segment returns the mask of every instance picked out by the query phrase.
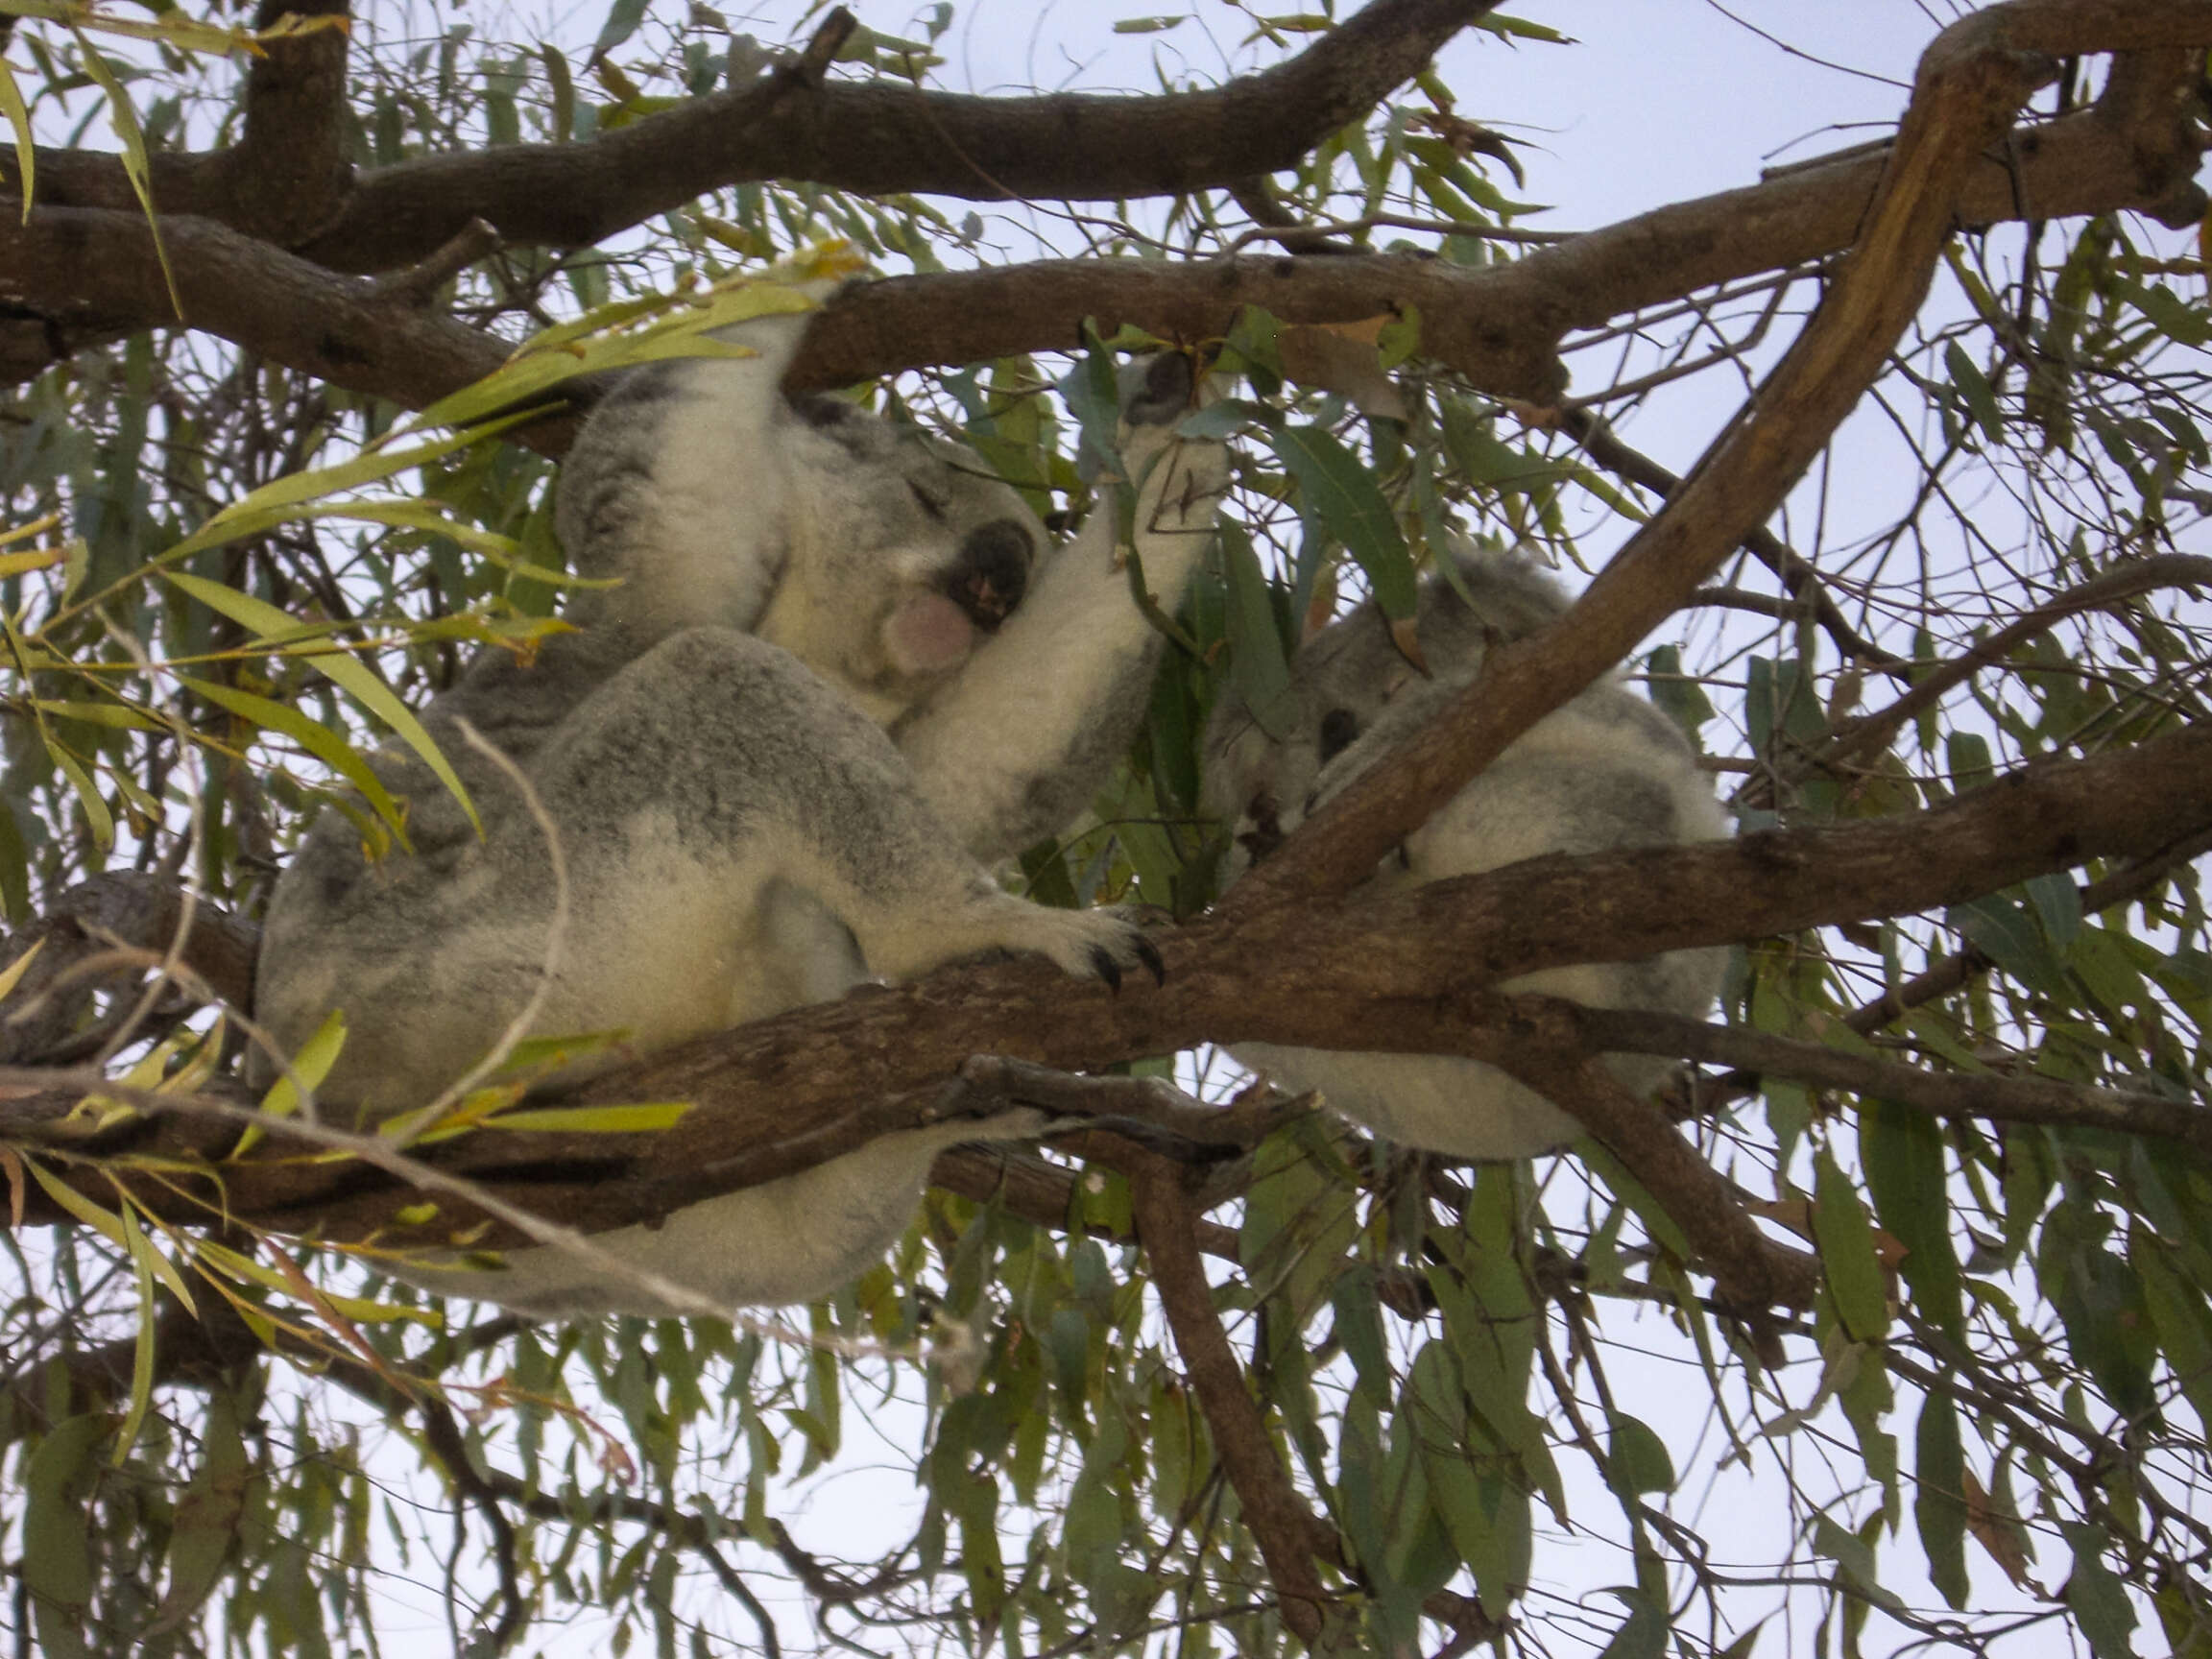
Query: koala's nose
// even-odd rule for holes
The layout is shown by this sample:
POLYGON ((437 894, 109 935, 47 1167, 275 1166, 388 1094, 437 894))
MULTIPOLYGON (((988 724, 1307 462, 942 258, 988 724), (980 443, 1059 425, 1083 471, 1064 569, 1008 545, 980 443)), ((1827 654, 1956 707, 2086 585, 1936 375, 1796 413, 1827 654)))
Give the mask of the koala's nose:
POLYGON ((1286 838, 1280 825, 1278 810, 1270 796, 1263 792, 1252 798, 1246 809, 1245 828, 1235 838, 1244 849, 1251 862, 1256 864, 1266 859, 1286 838))
POLYGON ((959 561, 947 576, 946 594, 985 632, 995 631, 1021 601, 1026 587, 1032 551, 1030 535, 1017 520, 1003 519, 989 521, 969 533, 961 544, 959 561))

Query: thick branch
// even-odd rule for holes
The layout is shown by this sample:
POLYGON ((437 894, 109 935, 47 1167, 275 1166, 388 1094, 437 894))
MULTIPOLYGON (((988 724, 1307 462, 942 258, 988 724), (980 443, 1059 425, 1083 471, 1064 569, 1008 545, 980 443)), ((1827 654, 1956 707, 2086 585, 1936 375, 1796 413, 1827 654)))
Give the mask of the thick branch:
MULTIPOLYGON (((270 40, 248 73, 242 135, 236 146, 204 157, 202 211, 250 234, 284 247, 296 247, 329 222, 345 201, 350 171, 347 156, 346 67, 349 40, 347 29, 335 27, 270 40)), ((346 17, 349 0, 260 0, 253 27, 271 29, 285 15, 346 17)))
MULTIPOLYGON (((1224 332, 1240 303, 1261 304, 1287 321, 1320 323, 1370 318, 1382 305, 1418 305, 1428 353, 1496 395, 1550 403, 1562 390, 1553 346, 1564 332, 1719 282, 1819 260, 1855 241, 1885 163, 1879 153, 1795 171, 1766 183, 1677 204, 1558 245, 1526 260, 1476 270, 1386 255, 1229 260, 1178 266, 1134 261, 1047 263, 904 278, 848 294, 815 331, 793 380, 811 386, 1073 345, 1075 321, 1087 315, 1199 339, 1224 332)), ((85 219, 38 213, 0 242, 0 298, 35 315, 0 327, 0 374, 21 379, 80 346, 172 321, 162 279, 126 183, 109 157, 60 151, 39 160, 42 204, 114 209, 94 249, 85 219), (98 299, 87 304, 67 276, 97 276, 98 299)), ((2200 150, 2182 81, 2169 64, 2164 76, 2115 76, 2114 89, 2093 109, 2023 132, 1962 161, 1952 205, 1974 224, 2153 205, 2188 189, 2200 150)), ((215 281, 240 297, 228 306, 187 298, 193 324, 332 382, 419 406, 466 383, 498 362, 500 348, 419 316, 413 336, 357 328, 358 290, 307 267, 256 270, 205 229, 179 260, 180 279, 213 249, 223 259, 215 281), (333 349, 322 349, 313 327, 315 302, 328 304, 339 326, 333 349)), ((379 231, 391 240, 349 262, 357 269, 383 269, 423 257, 443 244, 427 218, 379 231)), ((2212 44, 2211 0, 2150 10, 2172 36, 2212 44)), ((172 180, 164 224, 176 249, 199 197, 172 180)), ((450 231, 487 204, 464 201, 434 223, 450 231)), ((2083 34, 2114 9, 2082 7, 2083 34)), ((537 432, 536 443, 557 453, 565 434, 537 432)), ((1375 5, 1337 34, 1341 36, 1388 9, 1375 5)), ((2089 52, 2122 37, 2085 38, 2071 49, 2089 52)), ((154 157, 163 178, 187 161, 154 157)), ((515 224, 499 225, 510 240, 528 240, 515 224)))
POLYGON ((584 247, 725 185, 765 180, 809 180, 867 194, 921 192, 976 200, 1111 200, 1190 192, 1293 167, 1323 137, 1360 117, 1427 64, 1438 46, 1492 8, 1497 0, 1376 0, 1302 54, 1270 69, 1211 89, 1167 95, 985 98, 914 89, 883 80, 857 85, 796 85, 774 71, 744 90, 709 97, 582 144, 522 145, 403 164, 365 179, 341 221, 307 251, 337 269, 375 269, 393 260, 397 237, 421 238, 409 258, 480 216, 512 241, 584 247))
POLYGON ((2046 75, 2045 64, 1990 38, 1988 20, 2008 10, 2001 6, 1952 27, 1929 48, 1865 230, 1802 335, 1665 505, 1560 621, 1530 639, 1489 654, 1475 683, 1452 700, 1414 739, 1319 812, 1297 840, 1242 882, 1223 906, 1238 912, 1286 896, 1339 889, 1369 872, 1409 828, 1425 821, 1520 734, 1626 657, 1642 637, 1681 606, 1722 558, 1770 515, 1870 384, 1920 304, 1940 249, 1953 230, 1962 174, 2046 75))
MULTIPOLYGON (((183 305, 182 321, 290 367, 347 388, 419 407, 498 368, 509 350, 498 339, 379 291, 368 280, 341 276, 204 218, 164 217, 160 229, 183 305)), ((14 212, 0 213, 0 300, 8 310, 36 312, 36 320, 0 323, 0 377, 23 378, 41 370, 52 357, 86 344, 175 320, 149 227, 137 211, 40 207, 24 223, 14 212)))
MULTIPOLYGON (((1471 1027, 1451 998, 1535 969, 1581 959, 1610 960, 1936 908, 2096 856, 2145 856, 2212 827, 2212 731, 2189 729, 2127 752, 2028 768, 1933 810, 1841 829, 1767 831, 1730 842, 1531 860, 1504 871, 1434 884, 1384 902, 1297 901, 1158 936, 1170 974, 1164 989, 1052 987, 1050 1020, 1037 1019, 1037 974, 1025 962, 949 970, 897 990, 876 989, 676 1046, 591 1083, 582 1099, 691 1099, 695 1110, 663 1136, 476 1133, 443 1150, 442 1166, 488 1183, 501 1195, 591 1231, 659 1217, 684 1203, 802 1169, 938 1115, 947 1084, 974 1053, 993 1052, 1065 1070, 1091 1069, 1213 1040, 1508 1057, 1500 1035, 1471 1027)), ((432 1226, 395 1228, 391 1182, 361 1166, 269 1161, 225 1167, 230 1213, 265 1225, 431 1247, 477 1217, 452 1199, 432 1226)), ((133 1188, 157 1214, 179 1214, 175 1196, 146 1184, 133 1188)), ((44 1120, 33 1100, 10 1110, 18 1138, 44 1120)))
MULTIPOLYGON (((1761 524, 1745 534, 1741 545, 1769 570, 1789 594, 1791 604, 1805 606, 1843 656, 1901 675, 1911 666, 1859 633, 1842 613, 1812 563, 1761 524)), ((1661 464, 1623 442, 1594 409, 1568 410, 1559 422, 1600 469, 1667 499, 1679 490, 1683 481, 1661 464)))
MULTIPOLYGON (((418 159, 362 175, 337 213, 301 252, 333 270, 371 272, 419 260, 479 217, 514 244, 586 247, 724 186, 766 180, 806 180, 869 194, 922 192, 973 199, 1118 200, 1220 187, 1293 166, 1322 138, 1360 117, 1427 64, 1438 46, 1491 9, 1497 0, 1376 0, 1291 60, 1213 88, 1168 95, 980 97, 920 90, 888 81, 829 84, 781 65, 743 88, 702 98, 579 143, 517 144, 418 159)), ((226 187, 241 162, 224 154, 156 159, 156 203, 163 212, 225 217, 250 206, 226 187)), ((74 151, 38 152, 38 193, 49 204, 129 208, 134 201, 116 158, 74 151)))
POLYGON ((208 903, 194 904, 187 927, 183 896, 171 879, 149 873, 107 872, 68 891, 37 921, 22 929, 0 950, 0 968, 13 962, 36 945, 39 950, 0 1010, 0 1064, 47 1059, 78 1028, 92 992, 111 984, 117 973, 136 978, 145 972, 147 956, 161 958, 177 947, 180 963, 229 1002, 250 1005, 258 929, 208 903))

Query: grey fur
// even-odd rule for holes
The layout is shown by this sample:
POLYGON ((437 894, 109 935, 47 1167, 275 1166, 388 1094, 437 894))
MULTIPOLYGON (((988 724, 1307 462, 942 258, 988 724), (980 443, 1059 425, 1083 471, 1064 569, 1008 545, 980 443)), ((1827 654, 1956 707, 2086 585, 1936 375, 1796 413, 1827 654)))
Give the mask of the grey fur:
MULTIPOLYGON (((1208 809, 1235 828, 1230 880, 1422 724, 1475 675, 1490 643, 1530 636, 1564 611, 1567 596, 1527 558, 1459 547, 1452 553, 1472 609, 1440 574, 1423 582, 1417 634, 1433 677, 1425 679, 1397 652, 1379 611, 1369 605, 1310 639, 1292 663, 1290 694, 1272 736, 1232 692, 1224 693, 1206 733, 1208 809)), ((1721 838, 1728 827, 1689 745, 1667 716, 1610 676, 1534 726, 1403 844, 1374 876, 1369 890, 1386 892, 1502 867, 1535 855, 1721 838)), ((1461 1058, 1304 1050, 1248 1043, 1232 1052, 1289 1088, 1320 1090, 1332 1106, 1395 1141, 1456 1156, 1496 1161, 1535 1155, 1578 1137, 1579 1127, 1557 1108, 1497 1070, 1461 1058)), ((1701 1018, 1718 993, 1725 951, 1686 950, 1628 963, 1581 965, 1531 974, 1500 988, 1557 995, 1594 1006, 1640 1007, 1701 1018)), ((1607 1063, 1629 1087, 1647 1093, 1668 1073, 1666 1061, 1616 1054, 1607 1063)))
MULTIPOLYGON (((275 894, 260 960, 258 1016, 291 1052, 338 1006, 350 1033, 320 1099, 365 1124, 426 1103, 485 1054, 540 984, 554 904, 543 834, 506 778, 460 738, 464 717, 519 764, 558 828, 574 896, 566 941, 535 1031, 629 1030, 637 1046, 658 1046, 992 950, 1042 952, 1071 976, 1111 978, 1153 957, 1129 914, 1044 908, 1002 892, 984 866, 1067 823, 1127 744, 1143 706, 1160 642, 1130 598, 1106 510, 1057 553, 1034 514, 974 455, 844 405, 787 405, 778 385, 806 325, 804 314, 762 319, 727 332, 757 356, 662 362, 633 373, 580 433, 561 478, 556 523, 579 570, 625 582, 579 600, 530 668, 492 651, 422 714, 483 815, 483 838, 418 758, 394 749, 375 757, 379 776, 409 802, 413 852, 368 862, 355 829, 334 810, 317 822, 275 894)), ((854 1276, 903 1229, 936 1152, 960 1140, 1035 1132, 1033 1115, 896 1135, 804 1174, 729 1195, 597 1240, 630 1262, 729 1305, 809 1301, 854 1276)), ((1172 609, 1197 564, 1227 472, 1219 445, 1175 440, 1167 424, 1188 405, 1188 374, 1179 397, 1123 434, 1125 458, 1143 469, 1136 537, 1150 587, 1172 609)), ((662 1301, 550 1249, 513 1251, 501 1270, 401 1268, 429 1285, 536 1313, 669 1312, 662 1301)))

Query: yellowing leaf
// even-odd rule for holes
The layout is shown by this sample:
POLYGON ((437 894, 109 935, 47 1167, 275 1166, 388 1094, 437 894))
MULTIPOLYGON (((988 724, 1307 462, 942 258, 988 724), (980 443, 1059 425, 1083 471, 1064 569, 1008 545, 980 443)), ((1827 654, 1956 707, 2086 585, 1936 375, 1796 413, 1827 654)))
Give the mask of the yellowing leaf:
POLYGON ((432 1308, 411 1307, 362 1298, 333 1295, 325 1292, 325 1299, 331 1308, 350 1321, 360 1324, 372 1324, 411 1321, 432 1329, 442 1329, 445 1323, 442 1311, 432 1308))
POLYGON ((260 487, 217 512, 195 532, 160 556, 160 564, 170 565, 188 554, 258 533, 301 516, 297 510, 307 503, 379 481, 490 438, 537 416, 535 411, 517 411, 447 435, 404 447, 390 444, 364 452, 342 463, 285 475, 260 487))
POLYGON ((132 105, 111 68, 81 30, 74 23, 69 28, 80 45, 85 69, 107 97, 111 126, 123 147, 122 162, 127 176, 146 216, 175 315, 181 319, 184 312, 154 209, 149 166, 143 134, 132 105))
POLYGON ((0 1000, 4 1000, 14 989, 32 962, 43 948, 46 939, 42 937, 4 969, 0 969, 0 1000))
POLYGON ((294 707, 216 683, 178 674, 177 682, 213 703, 263 728, 282 733, 348 780, 394 831, 402 846, 407 846, 401 809, 361 754, 340 736, 294 707))
POLYGON ((33 203, 35 161, 35 142, 25 101, 4 56, 0 54, 0 113, 4 113, 14 134, 19 178, 18 184, 23 205, 23 218, 27 223, 33 203))
MULTIPOLYGON (((259 1110, 271 1118, 286 1118, 298 1112, 301 1098, 295 1078, 311 1090, 319 1087, 328 1073, 343 1047, 347 1033, 342 1012, 334 1009, 291 1059, 290 1073, 279 1077, 265 1093, 259 1110)), ((229 1156, 236 1160, 265 1136, 261 1124, 251 1124, 229 1156)))
POLYGON ((92 1228, 119 1248, 127 1248, 123 1223, 115 1214, 99 1206, 49 1172, 36 1160, 26 1160, 26 1166, 49 1197, 81 1222, 92 1228))
MULTIPOLYGON (((480 821, 463 784, 414 714, 406 709, 394 692, 363 663, 340 650, 306 652, 301 660, 352 695, 354 699, 386 723, 426 763, 462 806, 472 826, 481 830, 480 821)), ((217 583, 177 571, 163 571, 164 578, 216 612, 243 624, 266 640, 277 639, 300 627, 294 618, 273 606, 217 583)))
POLYGON ((656 1133, 672 1127, 692 1109, 693 1101, 530 1108, 504 1113, 488 1120, 488 1127, 510 1130, 590 1133, 656 1133))

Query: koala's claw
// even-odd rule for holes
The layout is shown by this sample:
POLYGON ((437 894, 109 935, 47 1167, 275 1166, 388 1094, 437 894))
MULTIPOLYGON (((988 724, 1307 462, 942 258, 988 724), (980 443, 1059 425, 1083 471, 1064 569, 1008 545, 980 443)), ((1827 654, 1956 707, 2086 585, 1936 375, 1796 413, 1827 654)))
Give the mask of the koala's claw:
POLYGON ((1157 948, 1149 939, 1140 935, 1134 943, 1134 948, 1139 958, 1152 975, 1157 985, 1164 986, 1166 976, 1165 963, 1157 948))
POLYGON ((1102 946, 1093 946, 1091 953, 1091 959, 1094 974, 1108 985, 1110 990, 1118 994, 1121 983, 1121 974, 1119 966, 1110 951, 1102 946))

